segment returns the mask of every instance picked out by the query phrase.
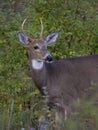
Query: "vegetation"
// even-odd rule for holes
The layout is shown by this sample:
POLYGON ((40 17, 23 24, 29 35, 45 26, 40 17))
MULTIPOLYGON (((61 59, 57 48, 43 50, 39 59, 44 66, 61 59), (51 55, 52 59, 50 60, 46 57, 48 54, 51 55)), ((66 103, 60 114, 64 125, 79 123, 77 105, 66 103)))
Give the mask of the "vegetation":
MULTIPOLYGON (((44 37, 53 32, 59 32, 60 36, 56 44, 49 48, 56 61, 57 60, 67 57, 80 56, 85 55, 98 54, 98 12, 97 8, 98 2, 97 0, 41 0, 15 0, 5 1, 1 0, 0 3, 0 124, 1 130, 15 130, 15 129, 19 130, 23 128, 29 129, 31 126, 38 130, 39 122, 42 124, 42 120, 38 121, 39 117, 43 118, 44 116, 48 116, 46 122, 45 122, 48 127, 45 129, 52 129, 53 120, 52 122, 54 110, 53 110, 52 114, 48 109, 45 102, 46 97, 41 98, 41 96, 39 92, 34 85, 32 81, 29 66, 29 62, 28 57, 27 50, 20 45, 18 41, 17 34, 21 29, 21 25, 24 19, 27 18, 29 19, 24 28, 26 33, 33 38, 39 38, 40 26, 40 19, 42 19, 44 26, 44 37)), ((98 109, 96 105, 92 105, 91 101, 82 101, 76 108, 78 112, 71 113, 70 117, 65 124, 64 129, 71 130, 87 130, 89 129, 94 130, 98 130, 98 109)))

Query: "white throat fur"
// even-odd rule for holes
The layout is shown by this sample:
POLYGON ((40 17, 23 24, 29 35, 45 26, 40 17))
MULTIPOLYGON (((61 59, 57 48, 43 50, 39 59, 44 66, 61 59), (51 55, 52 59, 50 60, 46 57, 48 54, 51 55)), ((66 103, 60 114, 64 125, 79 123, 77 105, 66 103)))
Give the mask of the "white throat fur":
POLYGON ((43 68, 43 63, 44 65, 43 61, 38 61, 33 59, 32 62, 32 67, 35 69, 39 70, 43 68))

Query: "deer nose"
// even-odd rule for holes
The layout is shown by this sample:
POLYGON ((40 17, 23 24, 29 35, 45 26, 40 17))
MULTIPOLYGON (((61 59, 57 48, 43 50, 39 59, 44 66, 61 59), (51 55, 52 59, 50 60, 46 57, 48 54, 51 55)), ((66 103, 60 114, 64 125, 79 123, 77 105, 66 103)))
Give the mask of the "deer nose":
POLYGON ((50 55, 48 55, 45 60, 49 62, 53 61, 53 57, 50 55))

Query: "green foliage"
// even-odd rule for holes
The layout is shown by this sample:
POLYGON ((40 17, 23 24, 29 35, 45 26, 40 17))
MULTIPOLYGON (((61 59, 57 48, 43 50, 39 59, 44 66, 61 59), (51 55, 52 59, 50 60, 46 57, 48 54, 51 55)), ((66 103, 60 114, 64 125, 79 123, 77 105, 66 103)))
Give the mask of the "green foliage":
POLYGON ((74 130, 72 129, 79 130, 77 129, 82 130, 86 130, 90 129, 93 130, 97 130, 98 128, 98 123, 97 125, 98 117, 98 109, 96 105, 95 105, 93 100, 83 100, 81 101, 79 103, 75 104, 74 103, 75 107, 76 110, 75 111, 71 113, 70 117, 65 123, 65 128, 69 130, 74 130))
MULTIPOLYGON (((40 19, 42 19, 44 24, 44 37, 53 32, 59 32, 59 38, 56 44, 49 48, 50 51, 56 60, 65 58, 66 57, 70 57, 83 55, 96 54, 98 53, 98 17, 97 8, 98 0, 86 0, 82 1, 72 0, 41 0, 19 1, 18 2, 15 0, 5 1, 1 0, 0 11, 0 91, 0 110, 6 110, 1 114, 1 118, 7 125, 7 121, 9 117, 10 110, 10 105, 13 99, 15 100, 13 119, 11 125, 14 126, 17 124, 21 127, 26 123, 31 114, 34 121, 36 125, 39 117, 44 115, 44 104, 42 100, 38 91, 33 85, 30 73, 29 66, 29 62, 27 56, 27 50, 20 45, 18 41, 17 34, 21 29, 21 25, 24 19, 28 18, 26 23, 24 29, 27 34, 33 38, 39 38, 40 26, 40 19), (32 109, 37 109, 33 113, 25 112, 26 116, 24 121, 21 121, 21 115, 23 111, 24 107, 23 106, 24 102, 27 102, 30 101, 32 105, 31 104, 32 109)), ((84 120, 87 118, 91 111, 90 119, 94 118, 94 120, 98 121, 97 111, 87 104, 83 104, 86 108, 80 107, 81 109, 76 118, 79 118, 78 122, 70 119, 66 124, 71 124, 67 125, 69 130, 73 129, 77 130, 77 123, 81 125, 85 126, 84 120)), ((82 127, 82 129, 87 129, 85 128, 82 127)), ((45 107, 47 110, 46 106, 45 107)))

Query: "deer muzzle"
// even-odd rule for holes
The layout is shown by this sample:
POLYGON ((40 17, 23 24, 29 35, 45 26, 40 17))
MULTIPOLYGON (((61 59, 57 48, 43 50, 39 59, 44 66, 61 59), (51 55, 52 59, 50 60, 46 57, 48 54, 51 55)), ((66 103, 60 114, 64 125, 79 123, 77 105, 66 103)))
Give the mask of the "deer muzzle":
POLYGON ((47 55, 45 59, 46 62, 52 62, 53 61, 53 57, 51 55, 47 55))

